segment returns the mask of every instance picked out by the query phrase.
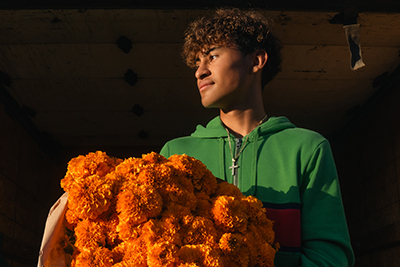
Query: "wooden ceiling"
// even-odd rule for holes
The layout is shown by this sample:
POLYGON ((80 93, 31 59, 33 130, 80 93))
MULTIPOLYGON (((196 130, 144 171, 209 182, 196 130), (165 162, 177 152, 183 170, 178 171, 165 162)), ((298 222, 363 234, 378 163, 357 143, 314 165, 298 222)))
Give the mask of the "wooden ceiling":
MULTIPOLYGON (((72 1, 55 4, 46 4, 43 0, 41 6, 21 2, 25 8, 14 6, 6 1, 0 7, 0 96, 7 105, 23 112, 19 116, 29 130, 40 139, 59 143, 63 147, 160 147, 171 138, 190 134, 198 123, 205 124, 209 119, 218 114, 218 110, 206 110, 201 105, 192 70, 184 65, 179 55, 182 43, 182 34, 189 22, 205 13, 205 8, 188 1, 174 8, 162 7, 162 1, 152 1, 159 4, 156 8, 148 8, 143 0, 137 7, 117 0, 113 6, 107 6, 105 1, 99 1, 96 5, 88 1, 79 6, 72 1)), ((299 126, 313 129, 329 137, 340 130, 393 73, 400 63, 400 14, 395 12, 398 5, 392 0, 376 9, 372 1, 360 6, 357 21, 360 25, 360 38, 362 55, 365 66, 357 71, 350 70, 350 55, 342 23, 345 1, 328 1, 331 5, 310 7, 314 1, 308 1, 298 8, 293 0, 279 3, 293 3, 287 10, 282 6, 262 10, 266 15, 274 20, 275 32, 283 44, 283 59, 282 72, 264 89, 264 101, 269 115, 285 115, 299 126)))

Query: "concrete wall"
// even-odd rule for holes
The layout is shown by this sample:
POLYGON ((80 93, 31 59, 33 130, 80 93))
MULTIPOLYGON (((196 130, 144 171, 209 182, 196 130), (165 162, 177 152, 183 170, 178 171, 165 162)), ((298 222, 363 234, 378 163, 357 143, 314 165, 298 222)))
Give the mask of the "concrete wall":
POLYGON ((396 84, 390 93, 385 94, 377 103, 368 115, 359 121, 348 133, 342 141, 334 146, 334 151, 342 189, 343 198, 347 215, 349 228, 357 260, 356 266, 366 267, 371 266, 400 266, 400 157, 400 85, 396 84))
POLYGON ((41 152, 36 143, 25 131, 18 122, 12 119, 5 111, 4 105, 0 102, 0 225, 0 266, 6 266, 4 260, 11 267, 36 266, 39 249, 44 228, 45 220, 50 207, 63 192, 58 183, 64 175, 65 169, 59 168, 55 162, 50 158, 41 152))

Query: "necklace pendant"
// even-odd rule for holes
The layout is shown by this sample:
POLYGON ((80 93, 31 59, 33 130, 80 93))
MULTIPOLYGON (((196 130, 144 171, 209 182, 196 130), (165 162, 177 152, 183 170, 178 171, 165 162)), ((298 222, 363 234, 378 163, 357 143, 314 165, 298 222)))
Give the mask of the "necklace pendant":
POLYGON ((232 159, 232 166, 228 168, 232 170, 233 182, 234 185, 237 186, 238 186, 238 173, 237 173, 239 166, 237 165, 237 161, 234 159, 232 159))

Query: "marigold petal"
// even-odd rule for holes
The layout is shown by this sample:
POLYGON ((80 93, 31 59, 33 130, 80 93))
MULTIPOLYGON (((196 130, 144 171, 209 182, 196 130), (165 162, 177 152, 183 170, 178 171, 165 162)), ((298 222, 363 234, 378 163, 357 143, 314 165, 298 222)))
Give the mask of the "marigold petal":
POLYGON ((241 202, 241 201, 233 197, 227 196, 220 196, 215 199, 213 207, 211 211, 215 222, 216 226, 228 232, 232 232, 236 230, 242 232, 246 231, 248 220, 248 216, 246 212, 246 208, 241 202))

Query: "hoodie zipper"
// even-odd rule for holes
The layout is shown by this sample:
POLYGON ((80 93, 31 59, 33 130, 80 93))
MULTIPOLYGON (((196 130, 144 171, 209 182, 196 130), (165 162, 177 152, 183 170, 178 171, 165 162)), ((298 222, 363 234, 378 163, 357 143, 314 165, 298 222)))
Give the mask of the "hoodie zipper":
MULTIPOLYGON (((238 138, 236 138, 235 152, 235 156, 236 158, 237 154, 240 150, 242 143, 242 139, 238 138)), ((236 186, 238 186, 238 169, 237 169, 233 178, 233 184, 236 186)), ((239 166, 237 165, 238 163, 238 158, 235 162, 235 165, 239 166)))

